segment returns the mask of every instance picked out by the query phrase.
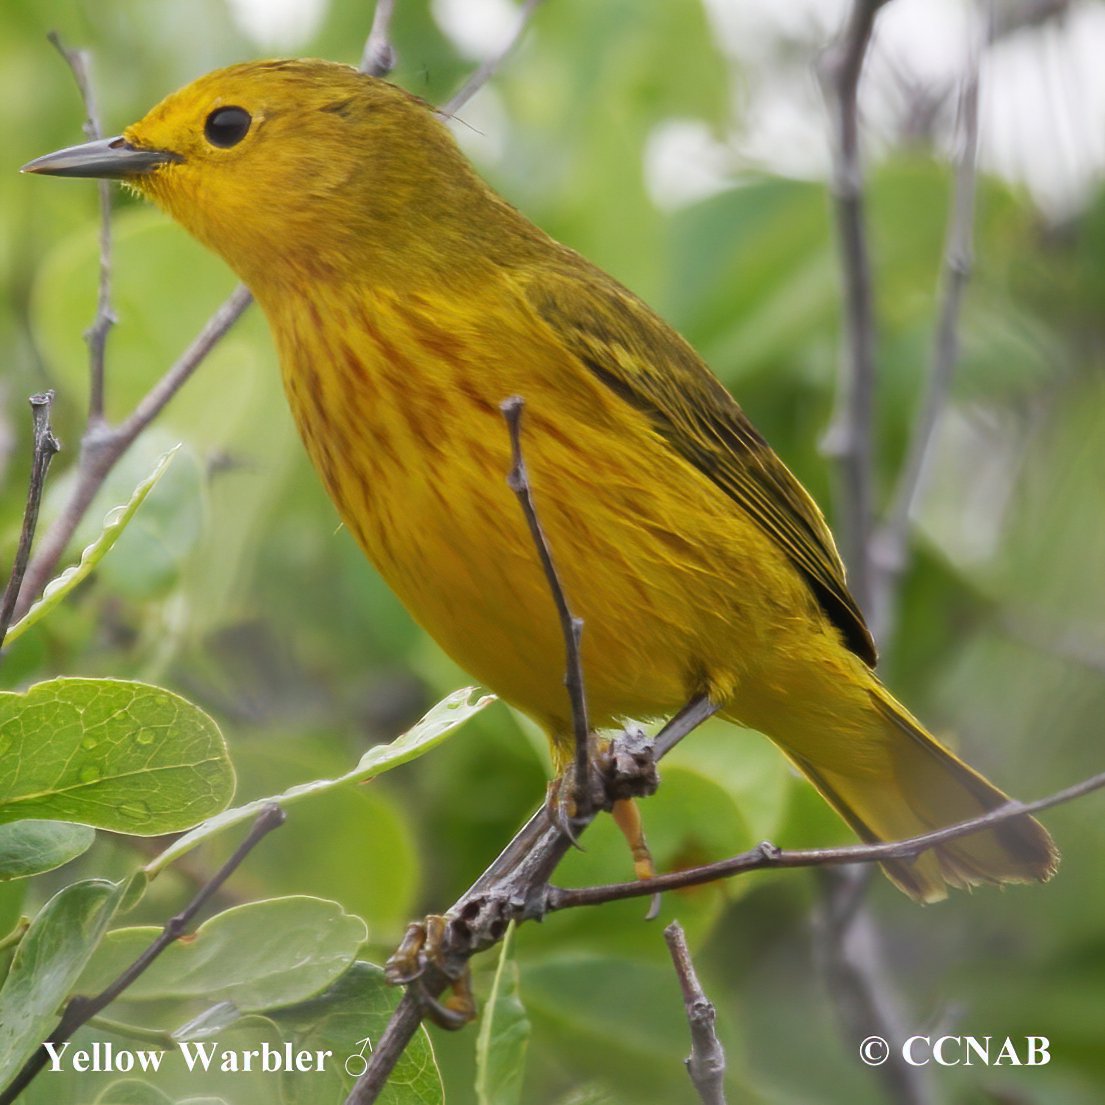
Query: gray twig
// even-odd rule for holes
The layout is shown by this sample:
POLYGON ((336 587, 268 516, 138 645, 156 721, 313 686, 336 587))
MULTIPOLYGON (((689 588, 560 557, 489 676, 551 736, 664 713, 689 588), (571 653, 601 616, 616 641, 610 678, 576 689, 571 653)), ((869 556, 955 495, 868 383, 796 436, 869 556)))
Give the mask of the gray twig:
POLYGON ((364 47, 360 64, 361 72, 374 77, 386 77, 394 69, 397 58, 396 52, 390 36, 390 27, 394 12, 394 0, 377 0, 370 32, 364 47))
MULTIPOLYGON (((105 354, 107 338, 116 321, 111 304, 111 267, 112 245, 111 212, 111 181, 102 178, 98 183, 100 211, 99 272, 97 304, 93 322, 84 334, 89 353, 89 372, 90 378, 88 423, 91 427, 101 422, 104 415, 105 354)), ((56 30, 46 36, 70 68, 86 113, 86 120, 82 128, 88 140, 99 140, 103 134, 95 93, 89 74, 89 54, 86 50, 66 48, 56 30)))
POLYGON ((184 935, 196 915, 240 865, 262 838, 285 822, 285 813, 278 805, 270 804, 261 811, 244 841, 182 911, 170 919, 156 938, 118 977, 96 996, 90 998, 78 995, 70 999, 55 1030, 27 1061, 13 1080, 0 1094, 0 1105, 11 1105, 44 1067, 50 1058, 45 1043, 57 1046, 70 1039, 77 1030, 110 1004, 142 975, 165 949, 184 935))
POLYGON ((19 543, 11 572, 0 603, 0 650, 12 621, 17 601, 30 557, 46 476, 51 460, 60 447, 50 425, 50 411, 54 393, 49 391, 29 397, 33 424, 33 457, 26 504, 19 543))
POLYGON ((496 74, 502 65, 518 46, 528 27, 534 12, 544 0, 525 0, 515 30, 504 46, 498 53, 484 61, 469 78, 462 87, 439 111, 446 117, 452 117, 496 74))
POLYGON ((593 905, 698 885, 756 870, 837 866, 860 863, 868 864, 893 859, 911 859, 936 846, 989 828, 1022 815, 1031 814, 1061 805, 1105 787, 1104 771, 1043 798, 1028 803, 1011 800, 979 816, 903 840, 817 849, 783 850, 768 842, 728 859, 628 883, 569 889, 550 887, 546 904, 546 912, 586 905, 593 905))
POLYGON ((971 48, 958 99, 958 145, 942 277, 942 291, 925 394, 911 435, 907 452, 887 518, 872 540, 870 559, 872 570, 872 630, 876 640, 884 638, 894 626, 898 585, 909 561, 909 519, 923 485, 936 439, 936 431, 951 394, 951 385, 960 355, 959 326, 963 297, 973 266, 973 233, 977 172, 980 69, 983 43, 991 38, 993 21, 988 11, 985 26, 971 48))
POLYGON ((707 997, 697 976, 682 927, 678 922, 673 922, 663 932, 681 987, 692 1040, 691 1052, 685 1063, 692 1082, 703 1105, 726 1105, 724 1082, 726 1067, 725 1053, 716 1032, 716 1009, 707 997))
POLYGON ((566 670, 564 681, 568 694, 572 724, 574 747, 574 799, 576 816, 586 816, 591 807, 589 739, 590 734, 580 647, 584 621, 572 613, 546 537, 537 514, 521 447, 521 423, 525 400, 515 395, 500 405, 509 432, 512 451, 512 464, 508 477, 508 485, 519 500, 551 594, 555 604, 565 644, 566 670))
POLYGON ((837 462, 840 506, 837 528, 849 574, 849 586, 862 610, 869 609, 871 595, 868 547, 872 515, 873 414, 876 379, 875 330, 871 268, 865 220, 864 178, 860 153, 858 95, 859 84, 877 13, 888 0, 854 0, 848 21, 839 39, 825 51, 816 67, 833 122, 833 195, 843 279, 843 318, 844 344, 836 408, 823 441, 823 450, 837 462))

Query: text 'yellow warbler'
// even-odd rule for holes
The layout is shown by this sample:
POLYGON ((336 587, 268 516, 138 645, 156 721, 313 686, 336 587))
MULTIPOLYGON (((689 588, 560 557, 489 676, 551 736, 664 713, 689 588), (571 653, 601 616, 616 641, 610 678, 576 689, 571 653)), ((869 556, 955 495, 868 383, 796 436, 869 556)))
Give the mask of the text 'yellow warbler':
MULTIPOLYGON (((252 290, 276 336, 288 398, 309 453, 347 526, 416 619, 460 665, 546 728, 561 766, 570 758, 570 711, 563 681, 563 643, 553 601, 521 512, 505 482, 510 448, 498 405, 513 394, 527 402, 526 458, 541 518, 573 611, 584 619, 583 662, 593 722, 670 715, 696 693, 707 692, 725 716, 769 735, 864 840, 901 839, 981 814, 1007 800, 999 790, 941 746, 884 688, 872 670, 876 653, 821 512, 689 345, 628 290, 530 223, 479 180, 432 107, 394 85, 321 60, 240 64, 209 74, 167 98, 120 138, 81 146, 32 162, 33 172, 124 178, 225 259, 252 290)), ((1051 840, 1037 821, 1024 817, 885 867, 895 883, 915 898, 934 901, 954 886, 1048 878, 1058 858, 1051 840)))

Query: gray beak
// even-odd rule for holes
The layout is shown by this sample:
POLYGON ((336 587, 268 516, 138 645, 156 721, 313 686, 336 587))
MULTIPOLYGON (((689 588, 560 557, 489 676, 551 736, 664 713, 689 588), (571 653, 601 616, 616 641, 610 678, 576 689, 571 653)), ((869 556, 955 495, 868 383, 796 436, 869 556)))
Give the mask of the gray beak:
POLYGON ((123 179, 148 173, 165 164, 184 160, 180 155, 167 151, 139 149, 132 146, 121 136, 90 142, 60 150, 35 159, 22 166, 21 172, 70 177, 123 179))

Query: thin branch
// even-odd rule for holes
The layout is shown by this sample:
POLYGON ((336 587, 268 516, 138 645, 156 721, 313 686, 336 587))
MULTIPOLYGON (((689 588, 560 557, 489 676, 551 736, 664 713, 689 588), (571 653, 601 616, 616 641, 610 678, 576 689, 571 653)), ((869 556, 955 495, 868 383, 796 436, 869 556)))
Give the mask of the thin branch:
POLYGON ((550 886, 547 901, 547 912, 587 905, 594 905, 702 884, 756 870, 835 866, 859 863, 873 863, 891 859, 910 859, 935 846, 986 829, 1019 816, 1049 809, 1105 787, 1105 776, 1103 772, 1041 799, 1026 803, 1012 800, 981 815, 943 828, 898 841, 817 849, 783 850, 766 841, 755 848, 725 860, 633 882, 592 887, 564 889, 550 886))
POLYGON ((394 0, 377 0, 370 32, 364 47, 359 68, 361 72, 374 77, 382 78, 391 73, 395 66, 397 58, 396 52, 390 36, 390 27, 394 12, 394 0))
POLYGON ((872 515, 873 410, 876 379, 875 330, 871 268, 865 220, 864 180, 859 145, 858 88, 877 13, 888 0, 854 0, 846 27, 837 42, 822 55, 817 71, 833 122, 833 189, 844 290, 843 320, 844 342, 837 405, 823 443, 824 450, 838 465, 840 516, 837 527, 849 573, 849 586, 861 609, 869 610, 871 594, 868 549, 872 515))
POLYGON ((54 393, 48 391, 30 396, 33 425, 33 457, 26 504, 19 543, 11 573, 0 603, 0 650, 12 621, 30 556, 46 477, 51 460, 60 447, 50 425, 50 411, 54 393))
POLYGON ((873 541, 870 557, 873 591, 871 611, 875 639, 884 638, 893 626, 898 586, 908 564, 910 518, 925 479, 936 441, 936 431, 950 398, 952 381, 960 356, 959 326, 963 297, 973 266, 973 240, 979 132, 980 67, 983 42, 992 38, 992 13, 988 11, 985 26, 972 46, 966 72, 961 83, 957 112, 958 146, 942 278, 942 292, 925 395, 917 417, 887 519, 873 541))
POLYGON ((500 406, 509 431, 512 451, 512 463, 507 482, 519 500, 551 594, 555 603, 565 644, 566 656, 566 671, 564 682, 568 692, 574 741, 574 786, 575 816, 585 816, 591 808, 589 741, 590 732, 580 649, 583 621, 572 613, 535 507, 521 448, 521 423, 525 400, 515 395, 503 402, 500 406))
POLYGON ((76 479, 69 501, 47 532, 29 566, 15 609, 15 616, 22 616, 38 596, 52 576, 76 529, 111 470, 142 431, 147 427, 194 372, 252 301, 249 291, 240 285, 213 315, 183 354, 151 388, 127 418, 117 426, 89 426, 82 441, 76 479))
POLYGON ((716 1010, 705 994, 693 965, 683 929, 678 922, 673 922, 663 932, 681 987, 692 1040, 691 1054, 684 1062, 692 1082, 703 1105, 726 1105, 724 1082, 726 1063, 724 1050, 716 1033, 716 1010))
POLYGON ((526 0, 521 9, 515 30, 502 49, 497 53, 483 62, 455 95, 440 109, 440 113, 447 118, 455 116, 482 87, 488 83, 518 46, 528 27, 532 16, 543 0, 526 0))
MULTIPOLYGON (((109 332, 116 321, 111 304, 111 267, 112 245, 111 212, 111 181, 102 178, 98 183, 100 211, 99 276, 97 303, 94 319, 84 336, 89 352, 89 369, 90 381, 88 422, 90 426, 100 423, 104 416, 105 351, 109 332)), ((86 50, 66 48, 56 30, 46 36, 71 69, 86 115, 83 131, 89 140, 99 140, 103 134, 94 88, 89 76, 89 54, 86 50)))
POLYGON ((46 1043, 58 1046, 70 1039, 76 1031, 110 1004, 142 975, 165 949, 184 935, 196 915, 264 837, 284 822, 285 814, 279 806, 269 805, 260 813, 247 836, 229 859, 183 910, 167 922, 158 937, 109 986, 91 999, 78 995, 70 999, 55 1030, 27 1061, 15 1078, 0 1095, 0 1105, 11 1105, 50 1060, 46 1043))
POLYGON ((654 753, 657 760, 663 757, 687 735, 719 711, 722 705, 712 703, 706 694, 700 694, 694 698, 665 724, 653 742, 654 753))

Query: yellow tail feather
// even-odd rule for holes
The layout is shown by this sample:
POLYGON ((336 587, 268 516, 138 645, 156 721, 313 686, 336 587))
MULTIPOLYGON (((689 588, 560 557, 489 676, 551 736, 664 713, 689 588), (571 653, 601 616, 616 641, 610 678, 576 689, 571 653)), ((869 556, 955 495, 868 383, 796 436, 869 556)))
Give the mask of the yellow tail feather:
MULTIPOLYGON (((869 842, 904 839, 976 817, 1008 801, 1007 795, 941 745, 877 682, 870 691, 870 708, 859 731, 855 758, 849 763, 863 765, 861 770, 818 762, 807 743, 801 750, 772 733, 811 782, 862 839, 869 842)), ((1060 856, 1050 836, 1035 818, 1025 815, 938 846, 911 860, 889 860, 882 865, 891 881, 912 898, 926 903, 944 899, 949 886, 964 888, 979 884, 1045 881, 1054 874, 1060 856)))

